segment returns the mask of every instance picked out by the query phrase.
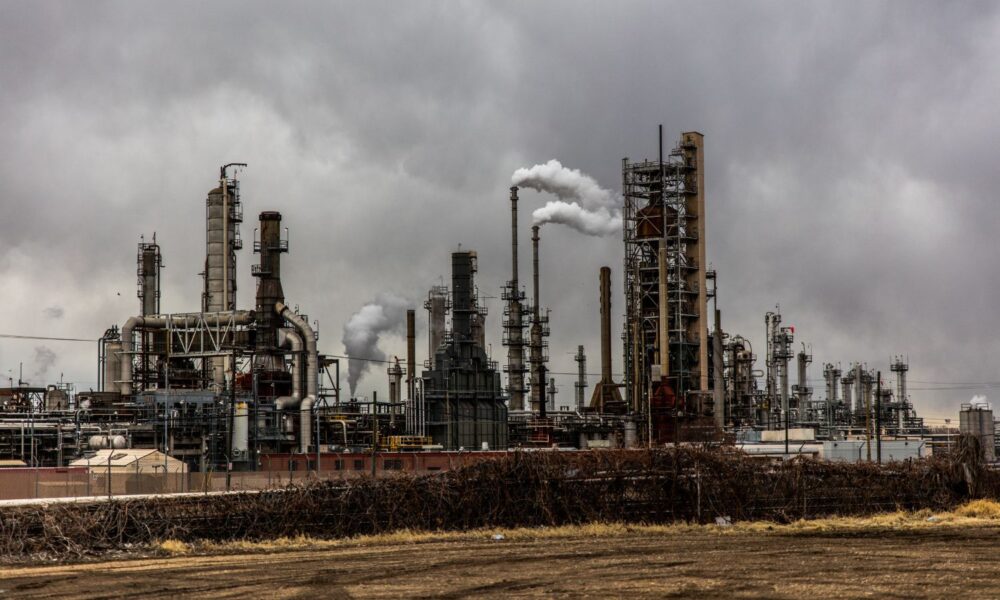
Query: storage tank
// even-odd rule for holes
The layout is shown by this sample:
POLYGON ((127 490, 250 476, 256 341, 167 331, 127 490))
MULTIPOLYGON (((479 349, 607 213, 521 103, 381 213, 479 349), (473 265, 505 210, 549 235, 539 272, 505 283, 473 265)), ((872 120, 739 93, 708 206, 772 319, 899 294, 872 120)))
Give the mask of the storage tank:
POLYGON ((242 460, 246 458, 248 453, 249 411, 247 402, 237 402, 234 409, 234 418, 232 442, 232 453, 234 460, 242 460))
POLYGON ((992 407, 987 403, 981 403, 963 404, 960 413, 960 433, 969 434, 978 438, 984 450, 985 461, 992 462, 996 461, 995 444, 995 433, 992 407))
POLYGON ((633 421, 626 421, 624 425, 624 448, 635 448, 638 446, 637 431, 637 424, 633 421))
POLYGON ((56 411, 67 410, 69 407, 69 399, 66 392, 51 385, 47 390, 45 396, 45 408, 49 411, 56 411))
POLYGON ((114 392, 120 392, 120 387, 115 382, 121 378, 122 342, 118 341, 107 341, 105 345, 104 380, 104 389, 101 391, 114 392))
POLYGON ((112 448, 115 449, 123 449, 127 447, 127 441, 125 437, 121 435, 95 435, 89 437, 88 442, 90 449, 96 450, 112 448))

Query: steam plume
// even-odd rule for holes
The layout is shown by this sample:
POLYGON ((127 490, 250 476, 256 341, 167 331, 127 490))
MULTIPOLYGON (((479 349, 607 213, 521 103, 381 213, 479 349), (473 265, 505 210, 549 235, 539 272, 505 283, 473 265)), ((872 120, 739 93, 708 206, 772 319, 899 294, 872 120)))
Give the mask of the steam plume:
POLYGON ((602 207, 592 211, 587 210, 575 203, 569 203, 562 201, 549 201, 545 206, 535 210, 533 214, 534 224, 554 223, 567 225, 585 234, 595 236, 606 236, 620 232, 622 227, 622 218, 620 212, 613 213, 606 208, 602 207))
POLYGON ((401 333, 405 324, 405 312, 410 303, 405 299, 390 293, 382 293, 351 316, 344 326, 342 342, 349 358, 348 365, 348 383, 351 395, 354 395, 358 381, 371 365, 370 359, 385 360, 387 355, 378 348, 379 337, 384 333, 401 333))
POLYGON ((584 234, 598 236, 611 235, 621 230, 622 222, 619 197, 609 190, 603 188, 591 177, 578 170, 564 167, 558 160, 553 159, 544 164, 537 164, 530 168, 518 168, 512 176, 512 184, 521 187, 525 187, 556 195, 560 200, 550 202, 533 212, 533 224, 556 223, 566 225, 584 234))
POLYGON ((36 385, 45 385, 45 377, 49 369, 53 366, 57 359, 56 352, 45 346, 39 346, 34 348, 34 355, 33 362, 35 366, 34 378, 36 385))
POLYGON ((991 407, 985 395, 976 394, 972 398, 969 404, 974 408, 990 409, 991 407))

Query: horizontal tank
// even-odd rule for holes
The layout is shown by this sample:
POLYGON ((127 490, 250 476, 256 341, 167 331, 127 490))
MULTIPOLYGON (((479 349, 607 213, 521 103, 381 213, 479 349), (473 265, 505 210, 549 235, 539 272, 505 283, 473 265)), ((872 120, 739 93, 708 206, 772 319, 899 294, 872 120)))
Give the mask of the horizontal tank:
POLYGON ((88 447, 93 450, 110 449, 122 449, 127 448, 127 439, 121 435, 95 435, 88 438, 88 447))

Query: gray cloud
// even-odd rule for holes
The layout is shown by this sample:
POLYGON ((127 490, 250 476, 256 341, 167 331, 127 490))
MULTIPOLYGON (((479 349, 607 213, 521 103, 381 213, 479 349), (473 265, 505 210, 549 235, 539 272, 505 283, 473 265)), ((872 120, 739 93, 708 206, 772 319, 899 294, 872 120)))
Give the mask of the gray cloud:
MULTIPOLYGON (((3 332, 95 336, 139 310, 133 287, 137 237, 156 231, 164 252, 163 311, 197 309, 204 240, 204 199, 222 162, 248 161, 243 183, 248 238, 256 211, 280 209, 292 234, 284 271, 288 299, 320 321, 321 350, 339 353, 338 334, 356 308, 386 289, 417 299, 449 269, 448 253, 460 244, 480 251, 480 293, 495 297, 509 272, 506 190, 513 170, 557 157, 616 192, 622 157, 655 157, 656 124, 663 122, 668 143, 692 128, 706 134, 709 258, 719 273, 719 304, 727 330, 749 336, 762 349, 763 313, 778 303, 801 339, 812 343, 817 363, 860 360, 885 367, 890 353, 909 353, 916 406, 926 414, 948 415, 981 388, 931 391, 925 381, 991 382, 999 348, 993 306, 1000 284, 990 253, 1000 221, 994 153, 1000 22, 994 4, 835 2, 419 3, 296 3, 279 9, 268 3, 93 3, 5 4, 0 10, 0 189, 7 215, 0 223, 0 272, 10 293, 0 324, 3 332), (36 308, 55 293, 66 317, 52 320, 36 308)), ((572 373, 575 346, 583 342, 597 365, 597 268, 607 263, 620 291, 621 239, 589 237, 552 227, 542 239, 543 299, 552 306, 552 371, 572 373)), ((76 346, 58 352, 67 376, 93 386, 93 351, 76 346)), ((32 356, 33 345, 3 342, 4 370, 32 356)), ((488 298, 490 341, 500 355, 499 300, 488 298)), ((242 252, 239 303, 250 306, 254 283, 242 252)), ((358 381, 364 393, 387 386, 382 368, 358 381)), ((543 206, 550 196, 524 193, 523 215, 543 206)), ((384 351, 402 355, 403 341, 386 338, 384 351)), ((572 389, 571 376, 555 375, 563 389, 572 389)), ((528 218, 522 217, 525 254, 528 218)))

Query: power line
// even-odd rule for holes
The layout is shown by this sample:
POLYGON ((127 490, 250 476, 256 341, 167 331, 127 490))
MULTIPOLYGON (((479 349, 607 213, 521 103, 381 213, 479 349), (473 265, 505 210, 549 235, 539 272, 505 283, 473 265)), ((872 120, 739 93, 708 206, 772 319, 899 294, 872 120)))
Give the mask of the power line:
POLYGON ((0 338, 11 339, 37 340, 50 341, 60 341, 83 342, 93 343, 100 340, 94 339, 72 338, 37 336, 6 334, 0 334, 0 338))

